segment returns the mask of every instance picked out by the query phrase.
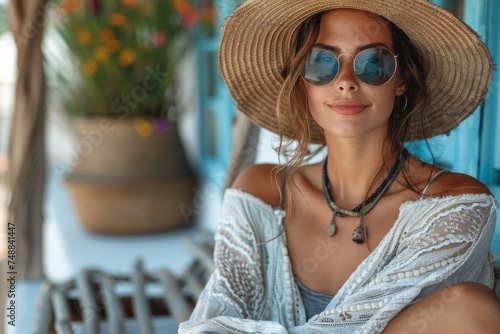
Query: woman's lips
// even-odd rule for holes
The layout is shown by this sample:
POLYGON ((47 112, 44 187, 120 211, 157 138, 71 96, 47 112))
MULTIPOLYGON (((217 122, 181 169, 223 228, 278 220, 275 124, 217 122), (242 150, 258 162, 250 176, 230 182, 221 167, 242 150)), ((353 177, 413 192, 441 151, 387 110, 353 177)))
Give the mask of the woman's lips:
POLYGON ((363 111, 367 106, 368 105, 361 102, 350 100, 340 100, 327 105, 331 108, 330 109, 339 114, 344 115, 352 115, 357 114, 363 111))

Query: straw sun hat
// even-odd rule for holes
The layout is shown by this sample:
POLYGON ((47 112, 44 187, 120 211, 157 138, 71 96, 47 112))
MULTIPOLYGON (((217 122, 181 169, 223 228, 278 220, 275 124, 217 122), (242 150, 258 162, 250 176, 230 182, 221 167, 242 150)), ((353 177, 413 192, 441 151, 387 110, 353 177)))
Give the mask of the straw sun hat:
MULTIPOLYGON (((427 86, 430 95, 426 107, 420 111, 424 113, 426 132, 428 137, 449 132, 474 111, 484 99, 491 81, 493 64, 488 50, 476 33, 456 17, 437 6, 424 0, 249 0, 232 14, 224 24, 219 47, 219 64, 222 75, 236 103, 236 107, 257 124, 273 132, 278 132, 275 112, 278 93, 283 80, 281 73, 293 42, 296 38, 299 26, 305 19, 317 13, 337 8, 349 8, 363 10, 375 13, 393 22, 406 33, 424 57, 424 67, 427 72, 427 86)), ((415 117, 410 126, 405 140, 410 141, 422 138, 417 129, 415 117)), ((322 130, 311 117, 312 138, 322 138, 322 130)), ((290 129, 285 128, 285 135, 290 138, 295 138, 290 129)), ((368 22, 366 29, 371 29, 368 22)))

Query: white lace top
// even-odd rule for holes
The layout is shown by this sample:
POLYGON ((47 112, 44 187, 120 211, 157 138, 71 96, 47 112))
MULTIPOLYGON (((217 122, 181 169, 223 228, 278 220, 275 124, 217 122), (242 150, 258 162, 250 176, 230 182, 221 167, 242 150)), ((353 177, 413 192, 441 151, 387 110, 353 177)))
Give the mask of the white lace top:
POLYGON ((274 240, 267 242, 281 233, 283 212, 273 208, 252 195, 233 189, 228 189, 225 194, 217 233, 214 257, 216 268, 205 288, 190 319, 179 326, 180 333, 380 333, 391 319, 406 306, 443 287, 458 282, 473 281, 493 287, 494 283, 493 270, 488 253, 495 225, 497 203, 491 196, 484 194, 466 194, 441 198, 426 198, 402 204, 397 221, 381 242, 348 279, 323 312, 313 317, 307 322, 305 312, 298 289, 294 281, 284 233, 274 240))

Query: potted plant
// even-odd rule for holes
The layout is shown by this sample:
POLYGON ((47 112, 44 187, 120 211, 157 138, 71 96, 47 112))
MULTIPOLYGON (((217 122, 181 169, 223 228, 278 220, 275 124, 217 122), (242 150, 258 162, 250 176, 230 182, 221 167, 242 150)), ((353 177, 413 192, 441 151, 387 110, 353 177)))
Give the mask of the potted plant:
POLYGON ((65 178, 81 222, 90 231, 100 233, 141 233, 172 229, 186 224, 180 207, 192 201, 195 178, 189 167, 177 130, 176 122, 180 113, 177 98, 178 65, 188 50, 192 28, 201 23, 210 26, 214 23, 213 10, 210 2, 205 2, 203 8, 195 8, 186 0, 63 0, 56 3, 57 13, 56 28, 66 49, 73 68, 57 72, 57 91, 62 108, 72 119, 79 138, 72 170, 65 178))

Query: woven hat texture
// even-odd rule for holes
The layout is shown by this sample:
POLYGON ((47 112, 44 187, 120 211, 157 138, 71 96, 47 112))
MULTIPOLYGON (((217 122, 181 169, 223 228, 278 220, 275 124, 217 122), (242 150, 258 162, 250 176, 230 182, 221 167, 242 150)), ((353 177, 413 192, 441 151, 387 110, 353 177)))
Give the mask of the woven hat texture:
MULTIPOLYGON (((310 16, 323 11, 339 8, 348 8, 368 11, 379 15, 391 21, 406 33, 424 57, 424 67, 427 72, 427 86, 430 95, 426 106, 420 111, 424 113, 426 136, 431 137, 449 132, 474 111, 484 99, 491 82, 493 65, 489 51, 478 35, 469 27, 446 10, 424 0, 249 0, 228 17, 224 25, 219 45, 219 65, 222 75, 238 109, 258 125, 277 134, 276 109, 277 96, 283 80, 281 73, 300 24, 310 16)), ((422 139, 422 135, 418 130, 415 117, 409 128, 406 141, 422 139)), ((311 118, 312 136, 314 142, 319 142, 322 137, 322 130, 311 118)), ((291 128, 285 128, 285 135, 290 138, 294 138, 291 128)), ((368 23, 366 29, 371 29, 368 23)))

